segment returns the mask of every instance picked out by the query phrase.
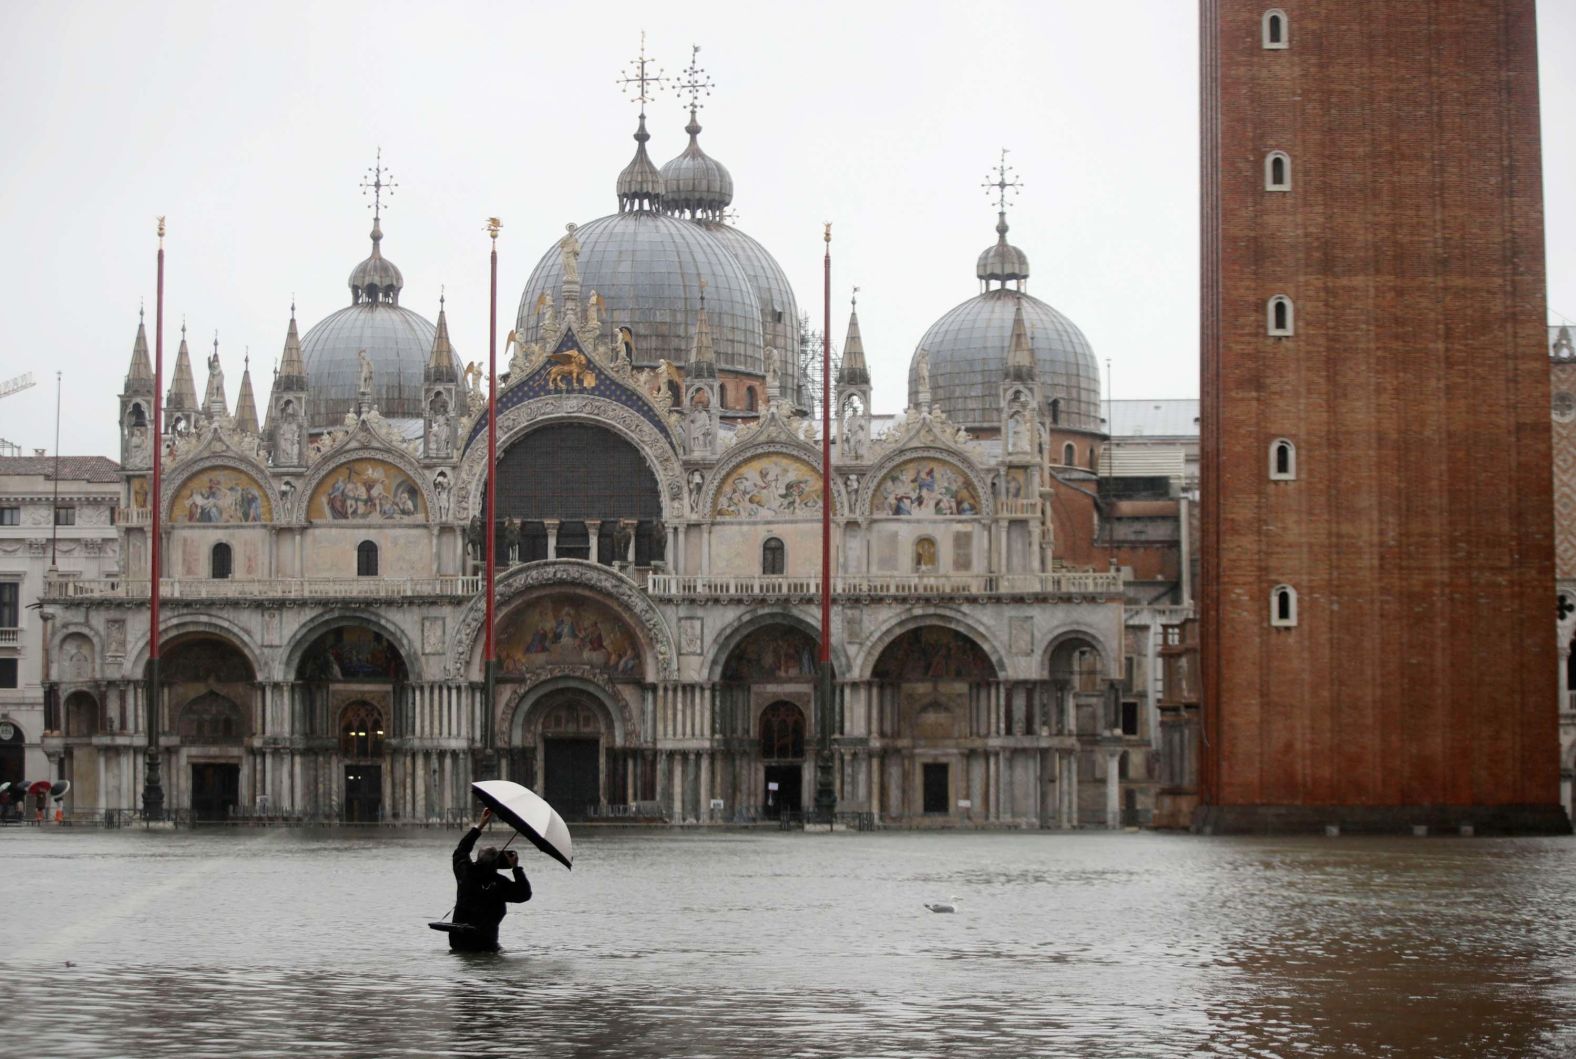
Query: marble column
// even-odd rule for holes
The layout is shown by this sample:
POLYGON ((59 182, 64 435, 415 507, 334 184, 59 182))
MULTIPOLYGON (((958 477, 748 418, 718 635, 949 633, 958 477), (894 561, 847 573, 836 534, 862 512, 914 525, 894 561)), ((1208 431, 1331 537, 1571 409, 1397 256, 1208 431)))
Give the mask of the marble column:
POLYGON ((590 549, 590 561, 596 563, 600 561, 600 534, 601 520, 586 520, 585 524, 587 529, 590 549))
POLYGON ((1106 827, 1111 830, 1119 830, 1121 825, 1119 763, 1122 751, 1120 747, 1109 747, 1104 750, 1106 761, 1106 774, 1105 795, 1106 827))
POLYGON ((554 519, 543 520, 548 540, 548 560, 557 559, 557 535, 560 522, 554 519))

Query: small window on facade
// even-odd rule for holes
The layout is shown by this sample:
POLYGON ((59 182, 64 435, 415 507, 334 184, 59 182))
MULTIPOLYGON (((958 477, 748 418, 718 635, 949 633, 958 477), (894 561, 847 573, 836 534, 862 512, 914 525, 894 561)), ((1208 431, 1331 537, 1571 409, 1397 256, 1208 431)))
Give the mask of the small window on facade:
POLYGON ((927 536, 917 539, 914 546, 914 568, 916 573, 934 573, 938 568, 938 549, 935 539, 927 536))
POLYGON ((357 576, 365 577, 378 576, 378 546, 373 542, 369 540, 359 543, 357 550, 357 576))
POLYGON ((1271 626, 1284 627, 1296 626, 1298 622, 1297 609, 1297 596, 1294 589, 1287 585, 1279 585, 1272 591, 1271 602, 1271 626))
POLYGON ((140 403, 134 403, 131 407, 129 419, 129 425, 133 427, 141 427, 146 426, 146 415, 140 403))
POLYGON ((0 688, 7 689, 16 689, 18 685, 18 660, 14 658, 0 658, 0 688))
POLYGON ((1265 170, 1265 189, 1271 191, 1289 191, 1291 187, 1290 172, 1290 160, 1288 155, 1281 151, 1273 151, 1266 157, 1265 170))
POLYGON ((1075 446, 1071 443, 1065 443, 1063 451, 1063 464, 1067 466, 1074 466, 1076 463, 1076 453, 1075 446))
POLYGON ((20 524, 20 506, 0 506, 0 526, 16 526, 20 524))
POLYGON ((75 507, 59 506, 54 509, 54 524, 58 526, 71 526, 75 525, 75 507))
POLYGON ((1264 13, 1262 26, 1263 38, 1263 49, 1286 49, 1289 45, 1289 25, 1285 13, 1277 9, 1273 9, 1264 13))
POLYGON ((1297 477, 1295 445, 1283 437, 1272 442, 1270 453, 1270 479, 1275 480, 1293 480, 1297 477))
POLYGON ((230 545, 222 542, 214 545, 211 551, 211 577, 215 579, 229 579, 232 575, 232 551, 230 545))
POLYGON ((718 397, 719 407, 725 409, 728 407, 728 401, 726 385, 718 383, 718 397))
POLYGON ((1097 470, 1098 466, 1097 451, 1095 446, 1091 446, 1089 450, 1089 468, 1092 470, 1097 470))
POLYGON ((19 628, 20 608, 20 583, 16 581, 0 581, 0 628, 10 629, 19 628))
POLYGON ((1049 409, 1050 411, 1050 420, 1052 424, 1059 424, 1060 418, 1061 402, 1059 398, 1054 398, 1050 403, 1049 409))
POLYGON ((782 540, 772 536, 764 542, 762 548, 762 575, 782 575, 785 570, 785 547, 782 540))
POLYGON ((673 405, 676 407, 682 406, 682 394, 679 386, 676 381, 670 380, 667 385, 668 392, 673 405))
POLYGON ((747 410, 753 412, 758 410, 756 391, 751 387, 746 389, 745 393, 746 407, 747 410))
POLYGON ((1276 295, 1270 299, 1267 305, 1267 320, 1268 334, 1277 337, 1286 337, 1294 334, 1294 309, 1290 298, 1284 295, 1276 295))

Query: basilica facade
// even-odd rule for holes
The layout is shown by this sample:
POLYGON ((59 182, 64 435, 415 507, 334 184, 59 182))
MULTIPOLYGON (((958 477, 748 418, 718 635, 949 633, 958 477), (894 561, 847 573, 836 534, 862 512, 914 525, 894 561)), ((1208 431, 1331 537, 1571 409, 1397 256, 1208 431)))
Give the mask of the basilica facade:
POLYGON ((633 815, 677 821, 748 821, 813 804, 817 748, 830 746, 837 807, 895 826, 1117 826, 1149 811, 1156 789, 1152 719, 1123 711, 1124 580, 1096 548, 1103 432, 1097 361, 1077 326, 1027 291, 1028 256, 1009 242, 1005 208, 975 270, 977 290, 925 331, 911 359, 906 411, 876 418, 856 309, 850 312, 832 399, 832 475, 822 477, 818 387, 802 365, 799 306, 779 264, 723 215, 734 190, 729 170, 702 150, 692 110, 686 149, 661 168, 649 159, 643 113, 632 162, 616 179, 617 212, 568 229, 543 255, 524 288, 497 390, 497 465, 488 466, 486 378, 452 349, 444 307, 433 323, 400 303, 404 276, 384 254, 381 208, 375 214, 370 255, 350 273, 350 303, 301 334, 293 313, 261 417, 248 369, 232 406, 216 351, 200 401, 183 335, 158 433, 146 336, 139 326, 118 412, 122 429, 118 571, 49 583, 50 647, 56 701, 73 704, 44 741, 80 811, 137 806, 150 734, 159 746, 167 804, 200 818, 262 812, 325 819, 426 821, 469 812, 468 782, 493 774, 535 786, 569 817, 633 815), (833 702, 817 703, 822 511, 831 508, 833 702), (163 549, 161 669, 156 731, 147 731, 149 553, 163 549), (496 692, 483 681, 485 520, 496 526, 496 692), (152 495, 152 446, 163 446, 163 489, 152 495), (496 511, 486 510, 487 475, 496 474, 496 511), (152 507, 161 509, 161 539, 150 539, 152 507))

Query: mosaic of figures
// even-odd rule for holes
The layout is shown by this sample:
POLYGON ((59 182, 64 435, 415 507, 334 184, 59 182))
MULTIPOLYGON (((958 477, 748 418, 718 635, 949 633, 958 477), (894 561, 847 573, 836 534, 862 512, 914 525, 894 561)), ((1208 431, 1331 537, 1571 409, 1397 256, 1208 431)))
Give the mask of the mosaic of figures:
POLYGON ((253 680, 252 669, 244 656, 228 643, 217 639, 199 638, 184 641, 171 648, 166 648, 161 673, 161 680, 169 684, 192 683, 217 684, 249 682, 253 680))
POLYGON ((425 510, 420 486, 398 467, 383 460, 364 459, 351 461, 334 470, 316 486, 306 514, 311 521, 409 521, 425 518, 425 510))
POLYGON ((807 632, 790 626, 772 625, 752 632, 741 641, 728 656, 723 672, 723 680, 745 682, 765 682, 807 680, 814 678, 816 670, 817 643, 807 632))
POLYGON ((874 679, 892 681, 922 681, 945 680, 988 681, 996 678, 995 667, 980 646, 963 634, 949 628, 938 626, 926 626, 904 633, 885 648, 878 659, 873 671, 874 679))
POLYGON ((641 673, 640 643, 628 624, 613 608, 590 597, 565 593, 552 593, 530 599, 514 609, 499 622, 498 651, 501 672, 507 676, 523 676, 535 668, 552 665, 583 665, 605 670, 616 676, 632 676, 641 673))
POLYGON ((718 490, 714 513, 717 518, 755 519, 818 515, 822 511, 823 493, 820 474, 806 461, 778 454, 766 454, 749 459, 731 471, 718 490))
POLYGON ((341 626, 330 630, 315 640, 298 665, 298 679, 305 681, 367 680, 404 682, 408 680, 406 665, 397 647, 378 631, 361 626, 341 626))
POLYGON ((259 523, 271 520, 271 507, 267 494, 254 478, 242 471, 225 467, 215 467, 193 475, 184 482, 176 493, 171 514, 171 522, 216 524, 259 523))
POLYGON ((979 497, 966 475, 954 465, 940 460, 924 458, 904 462, 888 473, 882 480, 875 493, 874 506, 876 514, 903 516, 970 515, 978 514, 981 508, 979 497))

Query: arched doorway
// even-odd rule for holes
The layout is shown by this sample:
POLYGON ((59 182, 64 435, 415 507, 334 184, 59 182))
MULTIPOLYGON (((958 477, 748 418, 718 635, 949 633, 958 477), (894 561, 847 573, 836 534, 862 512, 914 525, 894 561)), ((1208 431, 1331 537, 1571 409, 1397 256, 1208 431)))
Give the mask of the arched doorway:
POLYGON ((20 727, 11 721, 0 721, 0 783, 20 783, 25 777, 25 737, 20 727))
POLYGON ((81 690, 70 692, 65 700, 66 738, 83 738, 97 735, 100 729, 100 709, 97 701, 91 693, 81 690))
POLYGON ((339 722, 339 750, 344 763, 345 779, 342 817, 348 822, 364 823, 379 821, 382 816, 382 765, 386 727, 383 711, 376 704, 358 699, 343 708, 339 722))
POLYGON ((611 719, 600 695, 577 684, 556 687, 539 696, 520 717, 511 741, 510 777, 536 789, 567 819, 581 819, 598 814, 603 803, 607 801, 607 778, 618 779, 615 769, 612 777, 605 776, 604 759, 613 742, 611 719))
POLYGON ((220 820, 229 817, 241 804, 241 770, 244 744, 256 698, 255 672, 248 658, 235 644, 217 635, 199 634, 179 638, 164 649, 160 673, 168 726, 177 738, 177 757, 171 772, 172 783, 184 778, 189 784, 186 802, 197 820, 220 820), (180 766, 185 768, 185 777, 175 776, 180 766))
POLYGON ((882 740, 893 740, 901 750, 882 759, 882 801, 891 815, 950 819, 955 812, 976 809, 974 794, 982 795, 978 808, 993 813, 1000 808, 988 802, 988 757, 962 748, 963 740, 992 736, 997 668, 980 644, 964 632, 942 625, 921 625, 899 634, 881 650, 871 671, 876 699, 875 727, 882 740))
POLYGON ((734 752, 725 759, 722 790, 725 802, 771 816, 804 810, 808 786, 806 746, 817 735, 812 720, 815 713, 817 641, 812 633, 797 623, 773 621, 750 630, 727 652, 715 690, 714 731, 724 747, 734 752))
POLYGON ((1057 641, 1051 649, 1048 660, 1048 673, 1055 698, 1052 720, 1056 731, 1065 734, 1092 734, 1120 726, 1120 700, 1111 692, 1101 651, 1091 640, 1075 635, 1057 641))
POLYGON ((391 800, 389 787, 388 742, 399 728, 397 708, 410 678, 406 660, 397 644, 376 627, 348 622, 320 630, 301 654, 295 670, 310 735, 331 737, 338 759, 337 768, 327 754, 319 763, 325 790, 320 797, 337 801, 339 818, 357 823, 380 820, 391 800))
POLYGON ((759 751, 764 771, 765 798, 763 808, 768 815, 779 815, 785 811, 794 811, 802 808, 806 726, 804 711, 794 703, 780 700, 767 706, 761 713, 759 724, 759 751))

